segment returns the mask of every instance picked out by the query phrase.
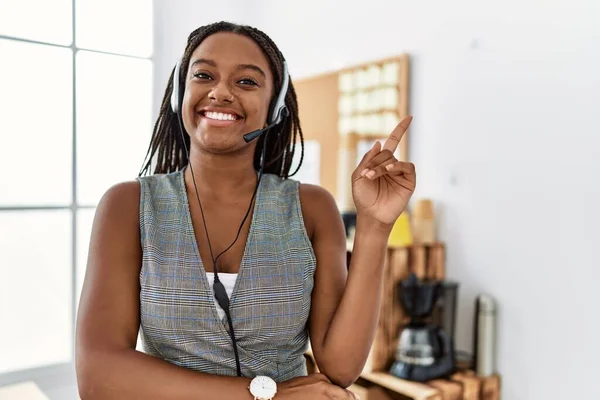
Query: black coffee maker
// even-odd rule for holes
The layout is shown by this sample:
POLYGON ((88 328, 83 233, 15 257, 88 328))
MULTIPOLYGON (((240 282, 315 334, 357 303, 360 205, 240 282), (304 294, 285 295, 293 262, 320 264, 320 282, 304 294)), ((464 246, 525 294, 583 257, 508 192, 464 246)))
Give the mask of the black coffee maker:
POLYGON ((403 379, 422 382, 451 375, 455 368, 454 339, 454 330, 458 284, 453 282, 420 280, 412 273, 407 280, 400 282, 398 290, 399 300, 410 319, 409 323, 402 329, 399 340, 395 360, 390 370, 391 374, 403 379))

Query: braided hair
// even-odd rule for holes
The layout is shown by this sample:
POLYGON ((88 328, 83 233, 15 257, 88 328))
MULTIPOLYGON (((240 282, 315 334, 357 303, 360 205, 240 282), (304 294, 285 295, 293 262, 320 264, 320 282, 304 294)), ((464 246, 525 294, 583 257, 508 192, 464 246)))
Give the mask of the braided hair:
MULTIPOLYGON (((259 170, 262 149, 266 144, 264 166, 264 173, 271 173, 286 178, 297 173, 303 161, 304 151, 303 133, 300 125, 297 100, 294 87, 291 80, 284 100, 290 115, 282 123, 273 129, 280 132, 272 132, 268 135, 261 135, 258 141, 254 156, 254 168, 259 170), (291 165, 295 153, 298 136, 301 147, 301 153, 299 165, 294 172, 290 174, 291 165)), ((160 174, 178 171, 187 165, 189 161, 186 154, 184 144, 189 148, 190 144, 190 135, 181 135, 176 113, 170 108, 170 99, 173 88, 173 79, 174 69, 168 81, 166 90, 162 101, 158 118, 154 126, 152 138, 139 176, 147 175, 151 168, 152 159, 156 156, 154 174, 160 174)), ((275 44, 268 35, 253 27, 225 22, 217 22, 197 29, 189 35, 185 51, 181 61, 179 82, 184 82, 186 73, 192 53, 200 44, 207 37, 218 32, 229 32, 244 35, 254 40, 263 51, 267 57, 274 80, 274 98, 279 93, 283 79, 283 56, 275 44)))

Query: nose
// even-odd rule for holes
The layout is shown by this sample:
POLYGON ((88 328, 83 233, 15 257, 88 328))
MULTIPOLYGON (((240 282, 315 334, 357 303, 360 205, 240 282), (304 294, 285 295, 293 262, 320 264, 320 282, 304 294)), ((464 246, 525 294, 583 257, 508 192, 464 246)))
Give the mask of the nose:
POLYGON ((212 90, 210 91, 209 96, 210 99, 220 103, 226 102, 227 103, 232 103, 234 98, 232 93, 226 82, 222 81, 217 83, 216 83, 212 90))

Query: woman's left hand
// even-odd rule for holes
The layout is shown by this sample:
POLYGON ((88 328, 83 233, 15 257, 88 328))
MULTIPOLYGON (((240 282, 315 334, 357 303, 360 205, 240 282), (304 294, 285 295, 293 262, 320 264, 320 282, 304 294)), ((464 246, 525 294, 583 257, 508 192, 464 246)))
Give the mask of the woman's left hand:
POLYGON ((412 116, 406 116, 394 129, 381 148, 381 144, 378 140, 371 150, 367 152, 352 175, 352 192, 357 214, 391 229, 397 219, 407 206, 416 186, 416 177, 414 164, 407 162, 398 161, 393 154, 403 136, 407 130, 412 120, 412 116))

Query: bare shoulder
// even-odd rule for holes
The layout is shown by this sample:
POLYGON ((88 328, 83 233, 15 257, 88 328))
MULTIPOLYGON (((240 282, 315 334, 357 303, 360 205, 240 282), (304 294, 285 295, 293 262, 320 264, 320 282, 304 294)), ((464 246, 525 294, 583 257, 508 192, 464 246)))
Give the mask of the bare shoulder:
POLYGON ((333 196, 328 190, 321 186, 312 184, 300 183, 299 188, 301 201, 306 201, 310 202, 315 201, 331 201, 335 206, 335 201, 333 196))
POLYGON ((302 211, 307 232, 311 238, 320 224, 335 223, 339 219, 341 219, 336 202, 332 194, 326 189, 319 185, 307 184, 299 184, 299 193, 302 211))
POLYGON ((99 202, 97 209, 97 212, 108 213, 112 216, 113 215, 125 216, 131 212, 136 212, 136 217, 139 210, 140 190, 140 183, 135 180, 117 183, 110 187, 104 194, 99 202))
POLYGON ((98 268, 104 269, 111 269, 121 263, 116 260, 128 259, 127 264, 138 266, 141 252, 140 245, 139 213, 140 193, 140 183, 136 181, 128 181, 115 184, 108 189, 99 201, 94 218, 90 241, 90 249, 88 259, 88 269, 93 271, 98 268))

